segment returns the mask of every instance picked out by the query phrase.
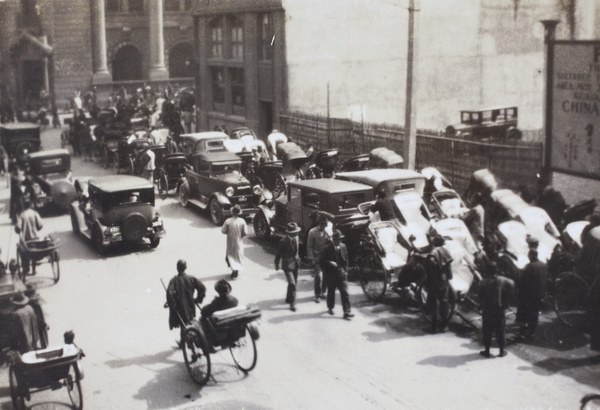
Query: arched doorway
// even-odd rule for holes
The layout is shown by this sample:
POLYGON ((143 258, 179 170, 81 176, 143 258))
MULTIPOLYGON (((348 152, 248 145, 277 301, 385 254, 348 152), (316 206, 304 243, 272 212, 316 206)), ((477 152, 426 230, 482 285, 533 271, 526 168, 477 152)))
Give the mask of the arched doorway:
POLYGON ((132 45, 125 45, 117 50, 112 63, 113 75, 113 81, 118 81, 141 80, 142 79, 142 56, 138 49, 132 45))
POLYGON ((188 42, 181 42, 172 47, 169 54, 169 72, 171 78, 179 78, 194 77, 194 67, 193 46, 188 42))

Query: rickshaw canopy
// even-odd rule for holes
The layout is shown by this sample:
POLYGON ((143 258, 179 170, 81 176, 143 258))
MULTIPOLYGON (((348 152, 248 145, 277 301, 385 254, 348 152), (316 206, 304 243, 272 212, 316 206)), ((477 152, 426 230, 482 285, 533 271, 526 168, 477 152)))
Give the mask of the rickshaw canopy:
POLYGON ((374 148, 370 153, 370 160, 372 164, 372 167, 379 168, 386 168, 395 166, 403 164, 403 159, 400 155, 389 149, 384 147, 374 148))

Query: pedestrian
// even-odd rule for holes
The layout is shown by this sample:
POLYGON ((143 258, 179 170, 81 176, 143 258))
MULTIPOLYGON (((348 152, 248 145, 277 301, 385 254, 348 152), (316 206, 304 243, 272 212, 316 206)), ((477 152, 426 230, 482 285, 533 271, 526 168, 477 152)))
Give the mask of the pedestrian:
POLYGON ((225 259, 228 266, 232 270, 231 279, 237 278, 239 274, 239 271, 243 269, 244 256, 242 239, 247 236, 247 225, 244 219, 240 217, 242 211, 240 206, 236 204, 231 209, 232 216, 225 221, 220 232, 227 235, 226 257, 225 259))
POLYGON ((492 336, 494 333, 499 347, 499 357, 503 357, 507 354, 505 350, 506 341, 505 338, 505 311, 508 307, 514 293, 514 283, 511 279, 498 275, 498 270, 495 262, 490 262, 488 269, 488 276, 482 280, 479 295, 480 295, 482 310, 482 331, 485 350, 480 351, 480 355, 488 358, 491 357, 490 351, 492 336))
POLYGON ((301 229, 294 221, 287 224, 286 235, 280 241, 277 248, 274 264, 277 271, 281 263, 281 267, 286 277, 288 283, 285 303, 290 304, 290 310, 296 312, 296 288, 298 275, 298 271, 300 259, 299 254, 299 244, 298 235, 301 229))
POLYGON ((201 313, 202 319, 206 320, 215 312, 232 308, 238 306, 238 300, 234 296, 230 295, 232 289, 231 284, 224 279, 220 279, 215 285, 214 288, 218 295, 209 304, 205 306, 201 309, 201 313))
POLYGON ((451 266, 453 259, 450 253, 444 246, 445 242, 444 238, 436 235, 432 240, 434 248, 427 257, 427 272, 426 279, 427 299, 426 303, 431 316, 431 333, 445 332, 450 312, 450 308, 453 294, 449 281, 453 278, 451 266))
POLYGON ((155 154, 151 148, 147 147, 143 149, 140 155, 140 163, 142 168, 141 171, 141 177, 148 180, 152 184, 154 180, 155 162, 155 154))
POLYGON ((397 218, 392 200, 386 198, 386 194, 385 189, 382 187, 377 190, 377 198, 375 203, 371 207, 370 211, 374 213, 379 211, 380 220, 385 221, 392 220, 397 218))
POLYGON ((520 325, 520 329, 519 340, 525 339, 532 340, 535 338, 535 333, 538 323, 539 314, 546 291, 547 270, 546 265, 538 259, 538 251, 535 249, 530 249, 528 255, 530 262, 525 267, 517 282, 518 299, 516 320, 520 325))
POLYGON ((10 347, 18 352, 23 353, 37 349, 40 339, 37 318, 33 309, 29 304, 29 299, 25 296, 23 292, 17 292, 10 300, 14 308, 9 317, 10 325, 10 347))
POLYGON ((186 273, 187 267, 187 262, 181 258, 177 263, 177 268, 178 274, 171 279, 166 290, 166 305, 169 309, 169 329, 180 328, 182 342, 183 340, 183 334, 186 325, 190 323, 196 316, 196 307, 195 303, 201 304, 206 294, 206 288, 200 280, 193 276, 186 273))
MULTIPOLYGON (((20 214, 14 230, 20 235, 21 248, 25 248, 27 242, 33 240, 39 239, 39 232, 43 227, 42 219, 37 211, 33 209, 31 201, 26 201, 25 206, 26 209, 20 214)), ((23 273, 25 274, 29 273, 30 265, 30 261, 28 253, 20 250, 20 256, 23 263, 23 273)))
POLYGON ((178 152, 178 148, 176 143, 173 141, 173 137, 171 132, 170 131, 166 138, 166 145, 165 143, 167 153, 171 154, 172 153, 176 153, 178 152))
POLYGON ((10 206, 9 213, 12 224, 16 224, 18 216, 25 208, 25 202, 28 196, 30 197, 30 192, 28 192, 27 185, 25 182, 26 179, 22 170, 16 165, 11 175, 10 206))
POLYGON ((44 313, 41 305, 45 304, 45 300, 38 294, 35 288, 32 284, 27 284, 24 294, 29 300, 29 304, 33 309, 35 313, 37 319, 38 329, 40 339, 40 347, 43 349, 48 347, 48 333, 49 327, 46 322, 44 313))
POLYGON ((318 219, 318 225, 309 230, 307 242, 307 260, 313 265, 315 303, 319 303, 321 299, 325 299, 326 285, 323 279, 323 271, 320 262, 321 254, 330 240, 330 233, 327 232, 328 224, 328 220, 325 214, 319 214, 318 219))
POLYGON ((344 314, 342 318, 349 320, 355 315, 351 312, 351 308, 348 290, 348 275, 347 271, 348 263, 348 254, 346 246, 342 241, 344 237, 340 230, 333 230, 332 240, 326 247, 322 253, 320 261, 324 274, 324 278, 327 285, 327 300, 328 314, 334 315, 335 297, 336 288, 340 293, 341 301, 344 314))

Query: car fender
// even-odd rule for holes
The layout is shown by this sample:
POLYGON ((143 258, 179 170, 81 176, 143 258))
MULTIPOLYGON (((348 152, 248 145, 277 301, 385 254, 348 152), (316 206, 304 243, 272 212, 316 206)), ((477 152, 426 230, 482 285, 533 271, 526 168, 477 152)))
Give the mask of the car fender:
POLYGON ((230 206, 232 205, 231 202, 228 197, 224 194, 220 192, 214 192, 211 197, 212 200, 212 198, 216 198, 216 199, 220 205, 225 206, 230 206))
POLYGON ((81 230, 85 230, 86 228, 85 223, 85 219, 84 215, 79 208, 79 206, 77 202, 72 202, 70 205, 70 212, 75 215, 76 219, 77 219, 78 225, 81 230))
POLYGON ((258 340, 260 336, 259 330, 258 328, 258 324, 254 322, 250 322, 247 326, 248 326, 248 330, 253 339, 258 340))
POLYGON ((263 213, 270 226, 273 219, 274 219, 275 213, 273 210, 264 204, 259 204, 258 206, 259 210, 263 213))

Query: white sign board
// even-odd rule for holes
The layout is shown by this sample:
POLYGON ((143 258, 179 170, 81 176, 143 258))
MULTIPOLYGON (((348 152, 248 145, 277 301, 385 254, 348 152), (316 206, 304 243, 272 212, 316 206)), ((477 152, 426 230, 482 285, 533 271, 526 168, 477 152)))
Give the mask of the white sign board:
POLYGON ((552 104, 551 119, 551 165, 553 170, 600 179, 600 42, 595 41, 579 42, 559 42, 554 42, 554 52, 551 97, 552 104))

